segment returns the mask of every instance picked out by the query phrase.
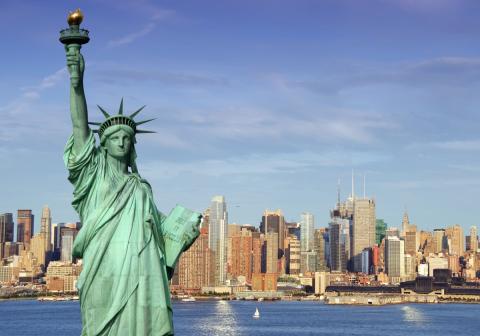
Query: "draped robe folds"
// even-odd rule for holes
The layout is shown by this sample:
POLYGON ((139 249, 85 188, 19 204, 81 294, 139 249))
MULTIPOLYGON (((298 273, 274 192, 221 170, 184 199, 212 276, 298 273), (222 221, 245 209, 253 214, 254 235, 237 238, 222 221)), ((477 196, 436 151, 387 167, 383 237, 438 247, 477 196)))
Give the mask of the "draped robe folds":
POLYGON ((127 335, 173 335, 172 312, 165 259, 165 246, 162 231, 162 223, 165 218, 156 208, 150 185, 137 174, 119 174, 110 167, 106 159, 104 150, 95 146, 95 140, 91 132, 80 154, 73 152, 73 135, 69 138, 65 150, 64 159, 69 172, 69 181, 74 185, 74 197, 72 205, 79 214, 83 226, 75 239, 73 250, 74 257, 83 259, 83 269, 77 282, 80 298, 82 318, 82 336, 127 335))

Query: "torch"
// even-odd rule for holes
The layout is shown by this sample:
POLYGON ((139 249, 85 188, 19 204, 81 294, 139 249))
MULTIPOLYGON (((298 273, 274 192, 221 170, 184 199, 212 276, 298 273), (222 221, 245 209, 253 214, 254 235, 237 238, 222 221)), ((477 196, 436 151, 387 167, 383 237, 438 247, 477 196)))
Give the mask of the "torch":
MULTIPOLYGON (((88 43, 90 39, 88 30, 80 28, 80 24, 83 20, 83 13, 78 9, 69 13, 67 20, 69 27, 60 31, 60 36, 59 41, 66 46, 67 52, 72 52, 79 53, 82 44, 88 43)), ((70 65, 71 81, 73 87, 77 87, 80 79, 80 73, 79 66, 75 64, 76 65, 70 65)))

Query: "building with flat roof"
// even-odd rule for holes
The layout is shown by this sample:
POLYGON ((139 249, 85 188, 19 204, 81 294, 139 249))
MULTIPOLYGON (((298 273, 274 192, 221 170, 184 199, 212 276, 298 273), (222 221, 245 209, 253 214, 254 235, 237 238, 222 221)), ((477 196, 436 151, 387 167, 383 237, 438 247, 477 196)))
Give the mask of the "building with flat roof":
POLYGON ((24 248, 28 250, 30 245, 30 241, 33 235, 34 229, 34 215, 32 214, 32 210, 26 209, 18 209, 17 212, 17 242, 24 243, 24 248))

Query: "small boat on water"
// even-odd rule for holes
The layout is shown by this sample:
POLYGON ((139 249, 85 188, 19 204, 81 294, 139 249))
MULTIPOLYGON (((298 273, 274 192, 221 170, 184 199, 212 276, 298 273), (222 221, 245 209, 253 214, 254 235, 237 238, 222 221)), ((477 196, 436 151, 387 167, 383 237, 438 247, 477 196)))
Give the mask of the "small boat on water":
POLYGON ((255 312, 252 317, 255 319, 259 319, 260 318, 260 314, 258 308, 259 307, 257 307, 255 312))
POLYGON ((182 301, 185 302, 194 302, 197 300, 193 297, 188 297, 186 298, 182 298, 182 301))

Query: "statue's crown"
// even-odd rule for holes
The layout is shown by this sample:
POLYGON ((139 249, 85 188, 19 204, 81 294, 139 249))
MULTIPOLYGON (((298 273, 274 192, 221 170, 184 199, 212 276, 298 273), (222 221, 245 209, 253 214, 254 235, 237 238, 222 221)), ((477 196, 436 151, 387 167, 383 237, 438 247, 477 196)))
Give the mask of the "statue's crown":
POLYGON ((143 106, 130 115, 129 116, 123 115, 123 97, 120 104, 119 110, 117 115, 111 115, 108 113, 101 107, 97 105, 101 112, 102 112, 106 119, 104 122, 89 122, 89 124, 98 126, 100 127, 92 132, 98 133, 100 138, 101 138, 106 129, 109 127, 117 125, 124 125, 129 127, 133 130, 135 134, 142 133, 156 133, 153 131, 141 130, 137 129, 137 126, 151 121, 156 119, 155 118, 142 121, 136 122, 133 118, 142 111, 145 106, 143 106))

